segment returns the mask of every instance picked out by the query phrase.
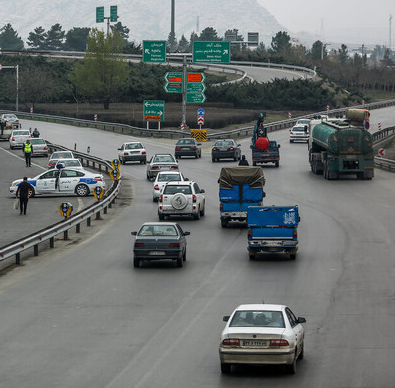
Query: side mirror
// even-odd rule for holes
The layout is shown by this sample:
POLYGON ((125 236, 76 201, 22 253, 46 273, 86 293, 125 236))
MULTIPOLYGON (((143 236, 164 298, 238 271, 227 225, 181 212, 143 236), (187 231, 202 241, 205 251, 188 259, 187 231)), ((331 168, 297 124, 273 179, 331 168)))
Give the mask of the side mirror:
POLYGON ((118 148, 119 151, 123 150, 121 149, 123 148, 118 148))
POLYGON ((302 317, 298 317, 297 322, 300 323, 306 323, 306 319, 302 317))
POLYGON ((223 316, 223 320, 224 322, 228 322, 228 321, 230 317, 231 316, 223 316))
POLYGON ((184 178, 185 181, 189 181, 189 178, 184 178))
POLYGON ((278 148, 281 148, 280 144, 278 144, 278 148))
POLYGON ((137 231, 133 231, 132 230, 131 235, 137 235, 137 231))
POLYGON ((237 147, 241 147, 241 144, 237 144, 237 147))
POLYGON ((198 146, 201 146, 203 144, 201 143, 197 143, 198 146))
POLYGON ((266 192, 263 191, 263 193, 262 197, 265 198, 266 196, 266 192))
POLYGON ((186 236, 190 235, 190 232, 189 231, 185 231, 184 234, 184 236, 186 236))
POLYGON ((253 145, 250 145, 250 149, 253 149, 253 145))
POLYGON ((202 189, 201 188, 200 193, 205 193, 205 191, 206 190, 202 189))

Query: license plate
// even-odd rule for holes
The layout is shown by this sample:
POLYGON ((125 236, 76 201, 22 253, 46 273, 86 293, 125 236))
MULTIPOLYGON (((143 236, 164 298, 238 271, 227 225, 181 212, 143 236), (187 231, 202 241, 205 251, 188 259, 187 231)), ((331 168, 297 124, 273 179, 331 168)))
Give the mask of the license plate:
POLYGON ((152 255, 156 255, 154 256, 159 255, 157 256, 165 255, 165 252, 163 251, 150 251, 149 254, 152 255))
POLYGON ((269 343, 269 341, 264 341, 257 340, 253 341, 243 341, 243 346, 256 347, 268 347, 269 343))
POLYGON ((280 246, 283 244, 280 242, 266 242, 265 245, 268 246, 280 246))

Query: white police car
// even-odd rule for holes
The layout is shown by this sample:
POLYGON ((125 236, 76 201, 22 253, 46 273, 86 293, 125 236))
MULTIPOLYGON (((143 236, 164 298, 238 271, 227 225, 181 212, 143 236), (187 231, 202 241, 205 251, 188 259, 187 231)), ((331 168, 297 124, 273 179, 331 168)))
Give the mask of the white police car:
MULTIPOLYGON (((51 169, 40 174, 33 178, 28 178, 28 182, 33 186, 34 190, 31 196, 42 194, 75 194, 78 196, 86 196, 92 193, 92 192, 95 187, 100 187, 105 188, 105 183, 103 175, 96 173, 78 169, 66 168, 60 169, 51 169)), ((23 181, 19 179, 13 182, 10 188, 10 194, 15 195, 19 184, 23 181)))

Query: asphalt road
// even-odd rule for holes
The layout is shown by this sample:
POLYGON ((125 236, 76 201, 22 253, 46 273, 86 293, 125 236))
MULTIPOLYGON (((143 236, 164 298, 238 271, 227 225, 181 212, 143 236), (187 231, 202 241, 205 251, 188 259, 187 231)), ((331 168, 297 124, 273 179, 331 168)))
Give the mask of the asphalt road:
MULTIPOLYGON (((2 226, 0 236, 0 246, 3 246, 16 240, 57 222, 62 219, 58 209, 61 202, 68 202, 73 204, 74 213, 78 212, 95 201, 94 197, 90 196, 86 197, 68 196, 35 196, 28 201, 27 216, 20 216, 18 211, 13 209, 13 204, 15 197, 10 195, 9 188, 14 180, 22 178, 26 176, 30 178, 34 177, 47 169, 48 158, 44 157, 32 157, 32 167, 26 168, 23 154, 21 149, 9 150, 9 142, 0 142, 0 163, 1 167, 0 184, 0 197, 1 219, 2 226)), ((105 184, 109 185, 112 179, 107 179, 105 184)), ((23 126, 25 129, 29 126, 23 126)))
MULTIPOLYGON (((300 248, 296 261, 291 261, 283 255, 262 256, 256 261, 248 260, 246 229, 236 227, 224 229, 220 228, 217 179, 221 167, 236 164, 232 162, 211 163, 209 144, 205 146, 202 159, 181 159, 180 166, 183 173, 206 190, 207 215, 199 221, 178 219, 184 230, 190 231, 186 266, 176 269, 172 263, 151 263, 140 269, 133 269, 131 232, 144 222, 157 220, 157 209, 151 198, 152 183, 145 179, 145 165, 128 165, 121 168, 126 184, 119 201, 121 205, 111 219, 82 243, 65 242, 59 249, 47 253, 2 277, 0 281, 0 364, 1 386, 22 388, 63 387, 173 387, 354 387, 391 387, 395 378, 393 365, 395 342, 393 334, 395 298, 393 249, 395 238, 392 230, 395 220, 395 212, 392 205, 395 192, 394 175, 376 169, 373 181, 359 181, 352 178, 329 182, 309 171, 306 144, 289 144, 286 130, 270 135, 282 144, 280 167, 264 167, 267 197, 264 203, 280 205, 299 204, 301 218, 299 232, 300 248), (223 327, 222 316, 228 314, 240 303, 258 303, 262 301, 288 304, 297 315, 307 318, 305 359, 299 362, 296 376, 285 375, 282 368, 261 368, 239 367, 229 377, 220 374, 217 342, 223 327)), ((83 150, 89 145, 93 154, 109 159, 115 157, 117 146, 132 137, 86 129, 43 123, 39 128, 46 139, 83 150)), ((174 141, 143 139, 149 155, 158 152, 172 152, 174 141)), ((392 110, 372 111, 372 121, 393 115, 392 110)), ((251 162, 248 138, 241 141, 243 151, 251 162)))

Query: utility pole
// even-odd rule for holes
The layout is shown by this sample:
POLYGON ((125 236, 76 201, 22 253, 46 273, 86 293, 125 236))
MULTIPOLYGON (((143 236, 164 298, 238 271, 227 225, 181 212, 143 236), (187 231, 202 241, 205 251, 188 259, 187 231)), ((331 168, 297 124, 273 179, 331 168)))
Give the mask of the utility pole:
POLYGON ((175 47, 175 0, 171 0, 171 27, 170 38, 171 40, 170 44, 170 48, 171 52, 174 52, 175 47))
POLYGON ((390 13, 389 20, 389 49, 391 52, 392 48, 392 16, 390 13))

